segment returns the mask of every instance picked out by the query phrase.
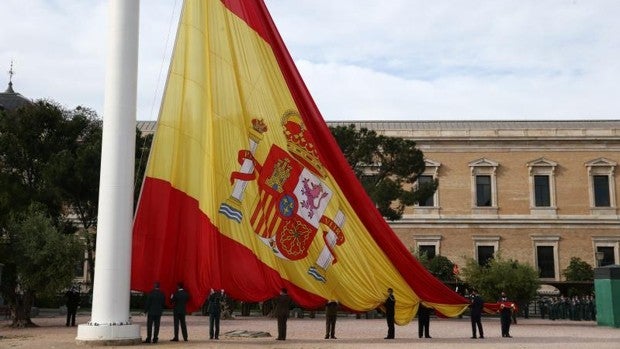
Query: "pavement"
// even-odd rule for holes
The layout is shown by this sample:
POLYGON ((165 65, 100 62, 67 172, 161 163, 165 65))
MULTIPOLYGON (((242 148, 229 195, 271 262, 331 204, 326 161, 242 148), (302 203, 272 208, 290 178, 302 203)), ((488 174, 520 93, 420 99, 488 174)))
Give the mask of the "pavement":
MULTIPOLYGON (((518 319, 518 324, 512 326, 510 331, 513 338, 501 338, 499 318, 495 317, 483 317, 485 339, 471 339, 471 326, 469 318, 455 319, 432 318, 430 325, 431 338, 417 338, 417 320, 407 325, 396 327, 396 339, 384 340, 388 328, 384 319, 357 319, 352 315, 338 317, 336 327, 336 339, 325 340, 325 318, 319 314, 316 318, 289 318, 286 341, 276 341, 277 329, 276 319, 256 315, 221 321, 220 340, 208 340, 208 317, 192 315, 187 317, 189 337, 189 342, 169 342, 173 334, 172 317, 164 314, 160 331, 160 342, 156 344, 142 344, 131 346, 136 348, 184 349, 189 348, 362 348, 449 348, 513 348, 578 349, 620 348, 620 329, 598 325, 593 321, 546 320, 538 318, 518 319), (262 332, 267 337, 247 338, 232 335, 239 332, 252 333, 262 332)), ((39 327, 20 329, 8 328, 9 320, 0 320, 0 349, 68 349, 89 347, 76 344, 77 327, 65 327, 64 317, 59 315, 32 318, 39 327)), ((132 319, 134 324, 140 324, 143 339, 146 333, 145 324, 147 317, 135 314, 132 319)), ((87 323, 89 315, 78 315, 78 323, 87 323)))

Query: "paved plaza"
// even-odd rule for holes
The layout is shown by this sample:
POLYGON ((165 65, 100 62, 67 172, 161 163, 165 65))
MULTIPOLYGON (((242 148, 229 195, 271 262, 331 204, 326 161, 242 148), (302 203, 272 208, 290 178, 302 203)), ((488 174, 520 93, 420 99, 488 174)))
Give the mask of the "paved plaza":
MULTIPOLYGON (((518 324, 511 327, 512 338, 501 338, 499 319, 495 317, 482 317, 486 339, 471 339, 471 326, 468 318, 456 319, 442 319, 432 318, 430 328, 432 339, 418 339, 417 334, 417 320, 405 326, 396 326, 396 340, 384 340, 387 329, 385 319, 357 319, 352 315, 338 317, 336 331, 337 339, 324 340, 325 317, 307 318, 291 318, 288 322, 287 341, 274 341, 277 334, 276 320, 258 316, 244 317, 228 320, 222 320, 220 341, 208 340, 208 316, 188 316, 189 342, 170 342, 172 335, 172 315, 163 315, 159 344, 136 344, 133 348, 159 348, 163 349, 200 348, 401 348, 532 348, 558 349, 575 348, 585 349, 620 348, 620 329, 598 326, 592 321, 574 321, 564 320, 556 321, 537 319, 518 319, 518 324), (250 338, 229 336, 225 334, 232 331, 267 332, 271 337, 250 338)), ((75 343, 77 327, 64 327, 64 318, 60 316, 47 316, 32 319, 40 327, 24 329, 15 329, 7 327, 9 320, 0 320, 0 349, 61 349, 82 348, 86 347, 75 343)), ((143 338, 146 332, 144 326, 146 319, 143 315, 134 315, 133 322, 140 324, 143 338)), ((83 324, 89 319, 87 315, 80 315, 78 321, 83 324)))

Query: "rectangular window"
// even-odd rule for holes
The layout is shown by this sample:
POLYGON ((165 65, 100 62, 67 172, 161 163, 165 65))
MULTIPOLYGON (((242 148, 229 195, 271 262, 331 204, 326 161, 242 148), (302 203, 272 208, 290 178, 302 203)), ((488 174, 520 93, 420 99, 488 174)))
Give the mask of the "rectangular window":
POLYGON ((537 264, 540 278, 555 278, 555 269, 554 246, 537 246, 537 264))
POLYGON ((603 254, 603 258, 600 265, 602 268, 602 266, 611 265, 615 264, 614 247, 610 246, 597 246, 597 252, 602 252, 603 254))
POLYGON ((594 201, 595 207, 610 207, 610 201, 609 178, 607 175, 593 175, 593 183, 594 201))
POLYGON ((77 277, 84 277, 84 266, 85 262, 83 259, 75 264, 74 271, 74 276, 77 277))
POLYGON ((491 207, 492 205, 491 179, 491 176, 487 175, 476 175, 476 205, 479 207, 491 207))
POLYGON ((550 194, 549 175, 535 175, 534 177, 535 203, 535 207, 550 207, 551 205, 550 194))
POLYGON ((489 261, 493 259, 494 257, 494 246, 486 246, 478 245, 477 248, 478 258, 478 262, 480 266, 484 266, 488 265, 489 261))
POLYGON ((419 247, 418 247, 420 255, 425 254, 429 260, 433 259, 436 255, 435 245, 419 245, 419 247))
MULTIPOLYGON (((432 183, 433 181, 433 177, 429 175, 420 175, 417 180, 420 186, 432 183)), ((424 202, 420 202, 418 206, 427 207, 434 207, 434 194, 428 197, 424 202)))

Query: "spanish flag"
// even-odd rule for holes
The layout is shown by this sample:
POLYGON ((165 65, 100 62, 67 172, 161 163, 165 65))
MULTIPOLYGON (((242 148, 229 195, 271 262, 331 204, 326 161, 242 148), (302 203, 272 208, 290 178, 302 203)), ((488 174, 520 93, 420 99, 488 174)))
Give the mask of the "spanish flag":
POLYGON ((201 306, 211 288, 224 290, 234 299, 252 302, 264 301, 277 295, 282 287, 286 287, 295 302, 305 309, 323 307, 327 299, 337 300, 348 309, 362 312, 381 307, 387 296, 387 288, 393 288, 396 299, 396 324, 406 324, 414 317, 420 302, 449 317, 458 316, 469 303, 429 274, 401 242, 375 208, 345 160, 295 66, 262 0, 185 0, 161 108, 133 228, 132 263, 132 290, 148 291, 157 280, 166 292, 171 293, 178 282, 183 282, 191 296, 190 311, 201 306))

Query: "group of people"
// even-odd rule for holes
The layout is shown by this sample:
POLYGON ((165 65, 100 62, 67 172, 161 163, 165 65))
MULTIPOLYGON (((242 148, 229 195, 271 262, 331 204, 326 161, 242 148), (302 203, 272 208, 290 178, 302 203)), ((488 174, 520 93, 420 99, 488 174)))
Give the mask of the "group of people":
MULTIPOLYGON (((470 313, 472 332, 471 339, 481 338, 485 338, 481 319, 484 308, 484 301, 477 291, 473 290, 470 295, 470 313)), ((512 316, 516 309, 514 303, 509 300, 503 291, 501 297, 497 302, 500 316, 501 329, 502 337, 511 338, 510 331, 510 326, 512 322, 512 316)), ((394 329, 395 319, 395 305, 396 301, 392 289, 388 288, 387 293, 387 297, 383 304, 388 330, 387 336, 384 339, 395 339, 394 329)), ((418 338, 431 338, 429 329, 430 323, 430 316, 433 309, 421 303, 418 306, 418 338)))
MULTIPOLYGON (((277 319, 278 327, 278 335, 276 340, 286 340, 287 322, 289 316, 289 312, 292 301, 286 288, 282 288, 280 294, 276 300, 274 313, 277 319)), ((335 333, 335 329, 339 304, 337 300, 328 300, 325 307, 326 323, 326 330, 325 339, 336 339, 335 333)))
MULTIPOLYGON (((164 293, 160 289, 160 285, 156 281, 152 291, 148 294, 145 304, 145 313, 147 317, 147 336, 143 343, 157 343, 159 332, 161 315, 166 306, 164 293)), ((186 306, 190 298, 189 294, 183 287, 183 283, 178 283, 176 292, 171 295, 170 301, 173 305, 174 337, 170 341, 179 341, 179 329, 185 342, 189 339, 185 320, 186 306)), ((225 294, 223 289, 218 292, 212 289, 207 299, 207 312, 209 316, 209 338, 215 340, 219 339, 220 325, 220 320, 225 294)), ((278 335, 276 340, 286 340, 287 322, 292 301, 286 288, 282 288, 275 302, 274 314, 277 319, 278 335)), ((481 320, 484 307, 484 302, 481 296, 474 290, 470 295, 472 339, 485 337, 481 320)), ((515 309, 514 303, 510 302, 503 291, 501 297, 497 303, 500 316, 502 337, 510 337, 510 327, 515 309)), ((388 288, 386 297, 383 306, 388 329, 387 336, 383 339, 395 339, 395 313, 396 299, 392 288, 388 288)), ((326 328, 325 339, 336 339, 335 328, 339 304, 337 300, 328 300, 325 306, 326 328)), ((418 337, 430 338, 430 315, 434 310, 420 302, 418 309, 418 337)), ((69 324, 69 315, 66 322, 69 324)))
MULTIPOLYGON (((153 288, 148 294, 145 303, 145 313, 147 316, 147 335, 143 343, 157 343, 159 340, 159 333, 161 317, 166 306, 165 294, 161 291, 159 282, 155 282, 153 288)), ((174 333, 173 337, 170 341, 174 342, 179 341, 179 329, 181 330, 181 334, 184 341, 188 341, 188 333, 186 323, 186 306, 190 299, 190 294, 184 289, 182 281, 177 284, 177 289, 171 296, 170 300, 173 306, 173 313, 174 333)), ((220 332, 220 320, 225 299, 225 293, 223 289, 217 292, 213 289, 211 289, 206 301, 207 305, 207 312, 209 316, 209 339, 218 341, 220 332)), ((286 323, 288 316, 291 300, 285 288, 283 288, 277 302, 276 311, 278 319, 278 339, 282 340, 286 339, 286 323)))
POLYGON ((575 321, 596 321, 596 305, 594 296, 591 295, 566 297, 562 295, 558 297, 544 298, 539 300, 538 302, 541 318, 545 319, 547 316, 550 320, 567 319, 575 321))
MULTIPOLYGON (((161 316, 166 306, 165 294, 161 291, 159 282, 155 282, 153 289, 149 293, 145 302, 145 313, 147 316, 147 336, 143 343, 157 343, 159 339, 159 333, 161 316)), ((186 306, 190 299, 189 293, 185 290, 182 282, 177 284, 177 289, 171 296, 170 300, 173 306, 173 315, 174 333, 173 338, 169 340, 174 342, 179 341, 179 329, 180 329, 183 340, 188 342, 188 333, 186 323, 186 306)), ((223 289, 218 292, 212 289, 207 299, 208 306, 207 311, 209 315, 209 338, 215 340, 219 339, 220 323, 220 318, 222 311, 222 305, 225 301, 225 293, 223 289)))
MULTIPOLYGON (((282 288, 280 294, 276 300, 274 313, 277 319, 278 327, 278 335, 276 340, 286 340, 286 334, 287 322, 289 315, 289 311, 292 300, 288 294, 286 288, 282 288)), ((472 339, 480 338, 484 338, 484 332, 481 320, 484 309, 484 302, 481 296, 474 289, 470 295, 471 324, 472 328, 472 339)), ((510 326, 512 322, 512 316, 515 310, 514 302, 510 302, 503 291, 501 297, 497 302, 500 316, 502 337, 506 337, 511 338, 510 331, 510 326)), ((384 311, 388 329, 387 335, 384 339, 395 339, 395 311, 396 301, 392 287, 388 288, 387 292, 387 296, 383 304, 384 311)), ((326 325, 325 339, 336 339, 335 332, 335 328, 339 304, 337 300, 328 300, 325 307, 326 325)), ((420 302, 418 310, 418 334, 419 338, 431 338, 429 329, 430 323, 430 316, 433 310, 420 302)))
MULTIPOLYGON (((166 306, 165 295, 160 289, 159 283, 155 282, 154 287, 148 295, 145 304, 145 313, 147 316, 147 336, 143 343, 157 343, 159 339, 159 333, 161 316, 166 306)), ((190 298, 189 294, 184 288, 183 283, 178 283, 176 291, 171 296, 170 300, 173 306, 174 337, 170 341, 179 341, 179 328, 181 329, 181 333, 184 341, 188 341, 188 333, 185 319, 186 313, 186 306, 190 298)))
MULTIPOLYGON (((145 304, 145 314, 147 314, 147 336, 143 343, 157 343, 159 332, 161 316, 165 307, 165 297, 158 282, 155 282, 154 287, 148 295, 145 304)), ((173 310, 174 324, 174 336, 170 341, 178 341, 179 327, 184 341, 188 341, 188 337, 185 319, 185 310, 189 297, 189 293, 183 289, 183 284, 179 282, 177 291, 171 295, 171 301, 174 306, 173 310)), ((207 312, 209 315, 209 338, 215 340, 219 339, 220 325, 220 319, 222 311, 222 305, 225 301, 225 294, 223 288, 219 293, 212 289, 207 299, 207 312)), ((287 322, 292 301, 286 288, 282 288, 280 294, 276 300, 274 313, 277 319, 278 335, 276 340, 286 340, 287 322)), ((326 339, 336 339, 335 334, 335 325, 337 316, 338 302, 334 300, 326 303, 326 339)))

